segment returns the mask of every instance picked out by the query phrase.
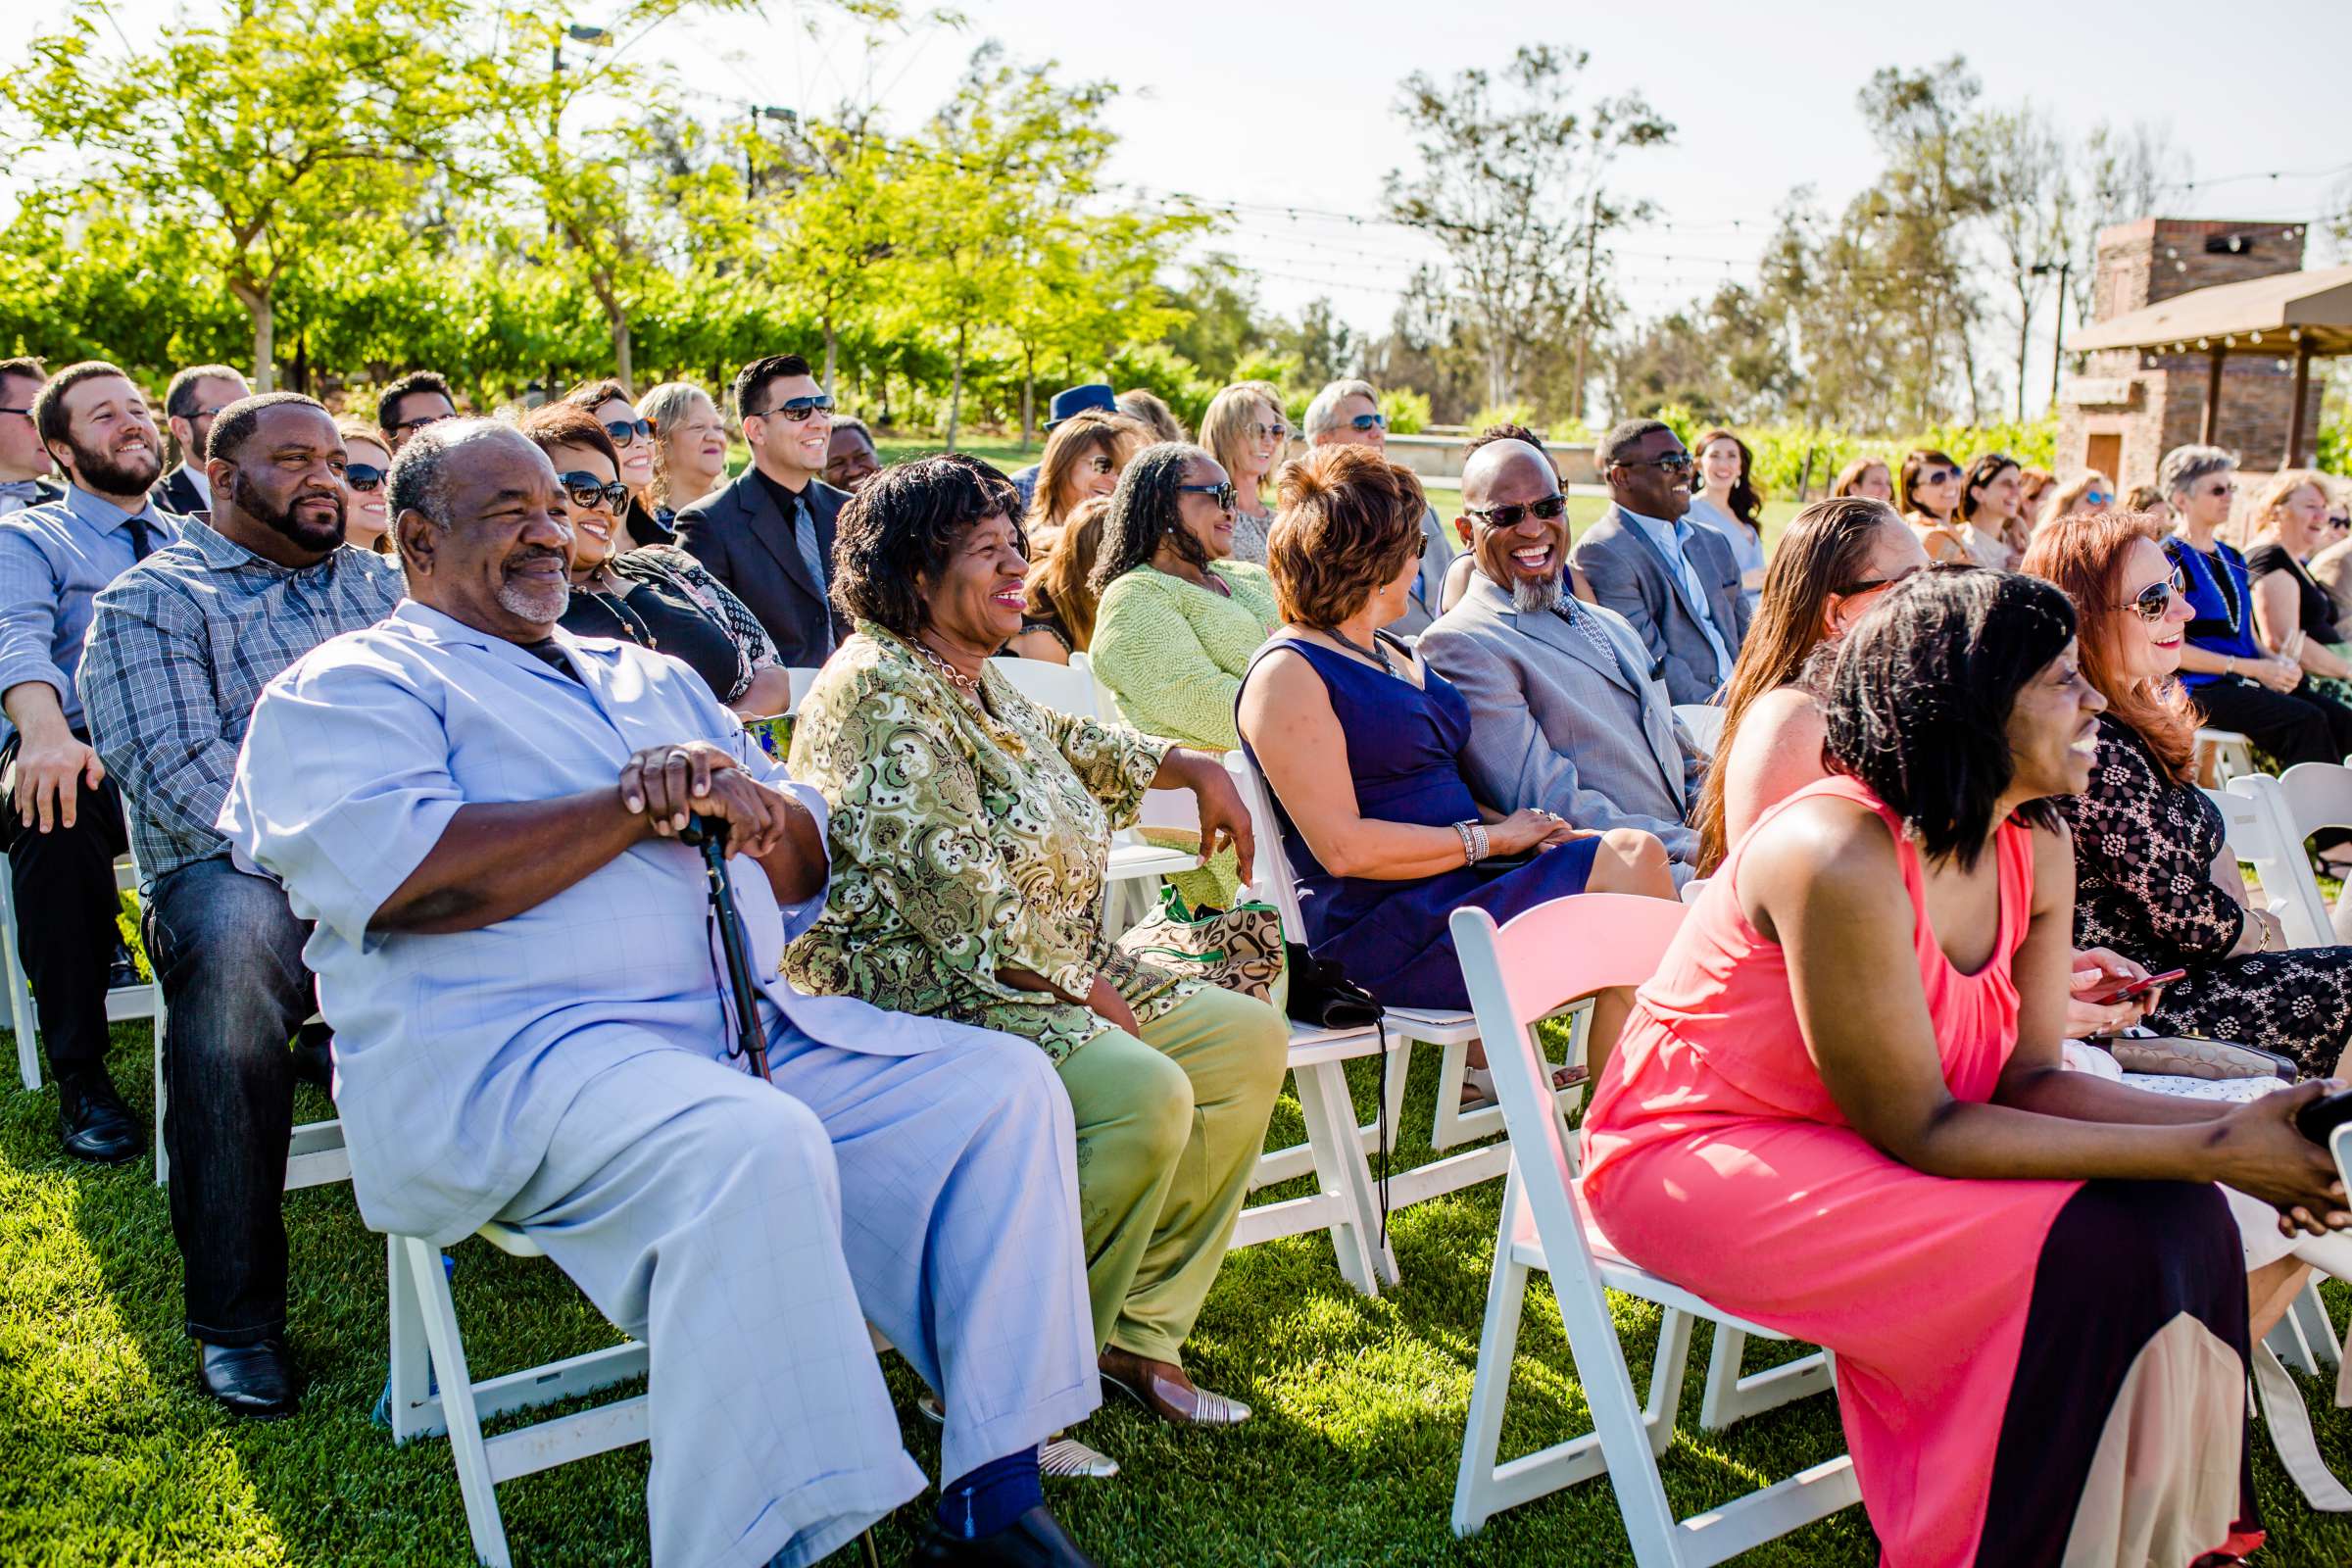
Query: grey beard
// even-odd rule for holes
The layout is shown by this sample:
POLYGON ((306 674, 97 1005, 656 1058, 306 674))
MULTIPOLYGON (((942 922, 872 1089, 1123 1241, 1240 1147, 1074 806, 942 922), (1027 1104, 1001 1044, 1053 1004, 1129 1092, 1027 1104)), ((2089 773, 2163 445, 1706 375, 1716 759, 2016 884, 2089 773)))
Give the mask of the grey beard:
POLYGON ((551 627, 559 621, 567 609, 570 592, 568 583, 559 578, 543 589, 511 579, 501 583, 497 593, 498 602, 505 610, 522 619, 551 627))
POLYGON ((1561 576, 1544 580, 1514 579, 1511 592, 1515 611, 1523 615, 1557 611, 1564 599, 1564 580, 1561 576))

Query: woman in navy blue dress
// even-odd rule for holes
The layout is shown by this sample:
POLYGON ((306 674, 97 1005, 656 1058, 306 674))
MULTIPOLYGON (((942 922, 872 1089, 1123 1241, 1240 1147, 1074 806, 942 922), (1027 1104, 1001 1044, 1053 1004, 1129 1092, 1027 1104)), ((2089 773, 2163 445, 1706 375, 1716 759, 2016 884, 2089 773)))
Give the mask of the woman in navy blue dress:
POLYGON ((1501 920, 1550 900, 1593 890, 1675 897, 1663 846, 1646 832, 1580 830, 1548 811, 1531 808, 1504 817, 1475 802, 1461 767, 1472 715, 1456 689, 1378 628, 1402 612, 1418 568, 1423 494, 1413 473, 1366 448, 1344 445, 1318 449, 1284 468, 1267 563, 1286 623, 1254 659, 1238 697, 1239 727, 1246 751, 1271 787, 1286 854, 1298 884, 1309 949, 1390 1005, 1459 1010, 1469 1004, 1446 924, 1453 908, 1476 904, 1501 920))

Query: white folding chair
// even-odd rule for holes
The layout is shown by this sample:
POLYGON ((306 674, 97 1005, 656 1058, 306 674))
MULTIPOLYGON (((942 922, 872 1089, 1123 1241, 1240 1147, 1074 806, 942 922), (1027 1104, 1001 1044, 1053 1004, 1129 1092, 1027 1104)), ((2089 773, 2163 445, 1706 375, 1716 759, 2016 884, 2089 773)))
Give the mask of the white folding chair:
POLYGON ((821 667, 800 666, 788 666, 787 670, 788 680, 789 705, 785 711, 786 716, 795 716, 821 670, 821 667))
POLYGON ((1720 744, 1726 716, 1723 708, 1709 704, 1681 704, 1673 706, 1673 713, 1683 724, 1699 755, 1712 760, 1720 744))
MULTIPOLYGON (((2352 768, 2340 763, 2298 763, 2277 777, 2259 773, 2230 779, 2227 793, 2254 800, 2271 811, 2276 867, 2263 873, 2264 895, 2283 904, 2277 908, 2290 944, 2296 947, 2334 946, 2346 940, 2338 934, 2336 910, 2330 907, 2302 846, 2313 834, 2330 828, 2352 828, 2352 768)), ((2352 923, 2352 906, 2346 906, 2346 917, 2352 923)))
MULTIPOLYGON (((1055 711, 1099 718, 1106 711, 1099 706, 1098 686, 1086 654, 1074 652, 1067 666, 1041 660, 1005 659, 993 661, 991 664, 1032 703, 1055 711)), ((1152 845, 1133 826, 1114 835, 1106 880, 1112 883, 1164 876, 1198 867, 1198 855, 1152 845)))
POLYGON ((2249 738, 2242 733, 2213 728, 2200 728, 2195 733, 2194 763, 2199 783, 2211 789, 2222 789, 2237 777, 2253 775, 2258 772, 2249 738))
POLYGON ((23 967, 18 946, 18 925, 12 890, 13 878, 4 865, 0 865, 0 983, 4 983, 8 992, 9 1019, 14 1038, 22 1086, 28 1091, 39 1089, 42 1078, 37 1020, 27 976, 23 967))
POLYGON ((2229 789, 2202 791, 2223 815, 2227 847, 2239 861, 2251 864, 2268 908, 2279 917, 2291 946, 2315 945, 2315 938, 2298 898, 2289 891, 2310 873, 2299 841, 2289 839, 2284 811, 2275 791, 2276 780, 2257 773, 2233 779, 2229 789))
MULTIPOLYGON (((469 1369, 440 1250, 418 1237, 388 1237, 390 1310, 390 1417, 394 1443, 448 1433, 475 1555, 492 1568, 511 1568, 512 1560, 494 1489, 501 1482, 648 1440, 648 1396, 641 1394, 485 1438, 483 1420, 606 1389, 648 1373, 648 1348, 637 1340, 476 1383, 469 1369)), ((518 1228, 491 1222, 475 1234, 513 1257, 544 1256, 540 1249, 518 1228)))
MULTIPOLYGON (((1860 1500, 1850 1457, 1842 1455, 1687 1520, 1677 1521, 1655 1461, 1672 1442, 1693 1318, 1760 1338, 1784 1339, 1611 1253, 1603 1237, 1586 1232, 1570 1183, 1578 1156, 1553 1095, 1534 1025, 1576 998, 1648 979, 1686 910, 1681 904, 1609 893, 1562 899, 1527 911, 1498 929, 1487 910, 1455 909, 1450 924, 1510 1133, 1510 1165, 1452 1510, 1455 1534, 1473 1535, 1494 1514, 1606 1471, 1639 1568, 1694 1568, 1717 1563, 1860 1500), (1529 1275, 1547 1271, 1577 1375, 1594 1423, 1592 1432, 1498 1465, 1499 1439, 1529 1275), (1646 1404, 1639 1400, 1604 1293, 1607 1289, 1653 1301, 1663 1313, 1646 1404)), ((1811 1392, 1829 1381, 1826 1359, 1816 1355, 1772 1373, 1786 1391, 1811 1392)), ((1588 1003, 1571 1014, 1575 1051, 1582 1056, 1592 1012, 1588 1003)))

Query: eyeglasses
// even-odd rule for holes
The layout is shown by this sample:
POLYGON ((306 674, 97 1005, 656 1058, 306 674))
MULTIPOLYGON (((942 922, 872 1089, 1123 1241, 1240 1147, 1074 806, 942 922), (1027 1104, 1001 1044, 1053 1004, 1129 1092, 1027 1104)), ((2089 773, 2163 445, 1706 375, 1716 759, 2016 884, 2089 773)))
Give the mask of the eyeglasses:
POLYGON ((1353 416, 1348 422, 1352 428, 1360 432, 1386 428, 1387 421, 1384 414, 1378 413, 1353 416))
MULTIPOLYGON (((2352 515, 2341 514, 2328 515, 2327 520, 2328 526, 2335 530, 2352 530, 2352 515)), ((0 412, 10 412, 1 409, 0 412)))
POLYGON ((2111 505, 2116 498, 2110 493, 2093 488, 2085 491, 2081 499, 2081 505, 2090 507, 2111 505))
POLYGON ((1841 597, 1851 597, 1891 587, 1899 584, 1918 572, 1921 568, 1915 564, 1889 577, 1870 578, 1863 579, 1836 591, 1841 597))
POLYGON ((576 470, 558 474, 559 481, 572 504, 584 510, 600 510, 616 514, 623 507, 630 495, 626 485, 617 480, 608 482, 585 470, 576 470))
POLYGON ((1530 515, 1544 521, 1556 520, 1564 514, 1566 498, 1557 494, 1527 504, 1511 504, 1490 509, 1465 509, 1465 514, 1494 527, 1506 529, 1515 528, 1530 515))
MULTIPOLYGON (((1256 440, 1286 440, 1290 432, 1286 424, 1279 422, 1269 424, 1264 422, 1254 422, 1248 427, 1256 440)), ((1359 424, 1357 428, 1365 428, 1359 424)))
POLYGON ((394 432, 406 432, 412 434, 436 422, 455 417, 455 414, 434 414, 398 421, 392 428, 394 432))
POLYGON ((29 423, 31 417, 31 412, 30 408, 0 407, 0 414, 15 415, 26 417, 29 423))
POLYGON ((1092 455, 1087 461, 1089 471, 1097 475, 1107 475, 1116 471, 1116 465, 1110 455, 1100 453, 1092 455))
POLYGON ((1956 467, 1925 468, 1920 475, 1920 482, 1924 484, 1937 484, 1961 478, 1964 472, 1956 467))
POLYGON ((1692 460, 1687 452, 1666 454, 1654 459, 1636 461, 1621 461, 1616 466, 1631 468, 1654 466, 1669 474, 1690 472, 1693 466, 1692 460))
POLYGON ((824 414, 829 419, 834 404, 829 395, 821 394, 787 399, 765 412, 769 416, 779 416, 791 422, 803 422, 819 414, 824 414))
POLYGON ((1219 509, 1227 514, 1234 511, 1237 492, 1236 486, 1229 480, 1215 485, 1198 484, 1181 484, 1175 488, 1182 493, 1206 495, 1212 498, 1219 509))
POLYGON ((2167 613, 2175 597, 2186 598, 2189 586, 2184 569, 2177 565, 2170 577, 2148 585, 2126 606, 2116 608, 2132 610, 2144 620, 2152 623, 2161 621, 2167 613))
POLYGON ((354 463, 347 465, 344 470, 344 483, 354 493, 372 493, 384 483, 387 470, 373 466, 354 463))
POLYGON ((657 427, 653 420, 641 417, 633 420, 612 420, 604 422, 604 428, 609 437, 617 445, 628 445, 638 441, 650 439, 655 433, 657 427))

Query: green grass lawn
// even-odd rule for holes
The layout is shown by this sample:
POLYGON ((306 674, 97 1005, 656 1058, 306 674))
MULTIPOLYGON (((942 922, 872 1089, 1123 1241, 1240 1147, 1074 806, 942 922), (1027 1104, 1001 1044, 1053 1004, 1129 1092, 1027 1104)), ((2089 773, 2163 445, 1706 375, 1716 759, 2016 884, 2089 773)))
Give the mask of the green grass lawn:
MULTIPOLYGON (((70 1163, 55 1149, 55 1091, 0 1096, 0 1563, 464 1564, 470 1554, 447 1444, 433 1439, 397 1449, 368 1416, 385 1378, 384 1244, 360 1225, 348 1187, 311 1189, 286 1200, 293 1253, 292 1344, 312 1382, 302 1414, 273 1426, 236 1423, 196 1394, 166 1202, 145 1161, 106 1171, 70 1163)), ((1598 1480, 1502 1515, 1468 1543, 1453 1539, 1446 1519, 1474 1364, 1499 1191, 1496 1183, 1397 1213, 1391 1225, 1404 1279, 1377 1301, 1347 1288, 1321 1235, 1243 1250, 1228 1261, 1189 1351, 1201 1382, 1250 1400, 1258 1418, 1229 1434, 1179 1433, 1109 1406, 1080 1430, 1127 1468, 1115 1482, 1054 1482, 1049 1498, 1087 1547, 1108 1565, 1611 1564, 1629 1560, 1607 1482, 1598 1480)), ((533 1564, 623 1564, 643 1561, 645 1450, 637 1447, 512 1483, 499 1490, 517 1559, 533 1564)), ((477 1377, 595 1348, 613 1336, 550 1263, 510 1259, 472 1242, 457 1250, 456 1299, 477 1377)), ((1842 1446, 1832 1400, 1822 1396, 1712 1435, 1685 1425, 1663 1462, 1669 1494, 1686 1514, 1835 1455, 1842 1446)), ((1544 1286, 1538 1284, 1525 1322, 1503 1451, 1515 1454, 1583 1430, 1586 1411, 1544 1286)), ((2257 1474, 2274 1544, 2259 1561, 2299 1567, 2352 1561, 2352 1524, 2309 1513, 2258 1436, 2257 1474)), ((1857 1508, 1740 1560, 1793 1568, 1875 1563, 1877 1548, 1857 1508)), ((150 1037, 144 1024, 118 1027, 113 1071, 136 1109, 148 1111, 150 1037)), ((2325 1452, 2340 1474, 2352 1470, 2352 1419, 2307 1383, 2325 1452)), ((886 1361, 908 1446, 928 1468, 937 1458, 930 1429, 912 1412, 913 1378, 886 1361)), ((1436 1062, 1417 1062, 1403 1159, 1423 1159, 1436 1062)), ((1658 1314, 1619 1298, 1618 1318, 1642 1387, 1658 1314)), ((884 1562, 904 1560, 921 1508, 908 1508, 880 1532, 884 1562)), ((1696 1412, 1707 1340, 1699 1331, 1684 1409, 1696 1412)), ((1275 1136, 1297 1138, 1297 1106, 1286 1098, 1275 1136)), ((306 1091, 302 1118, 326 1114, 324 1102, 306 1091)), ((1369 1063, 1357 1086, 1359 1105, 1373 1102, 1369 1063)), ((2348 1302, 2330 1287, 2339 1325, 2348 1302)))

